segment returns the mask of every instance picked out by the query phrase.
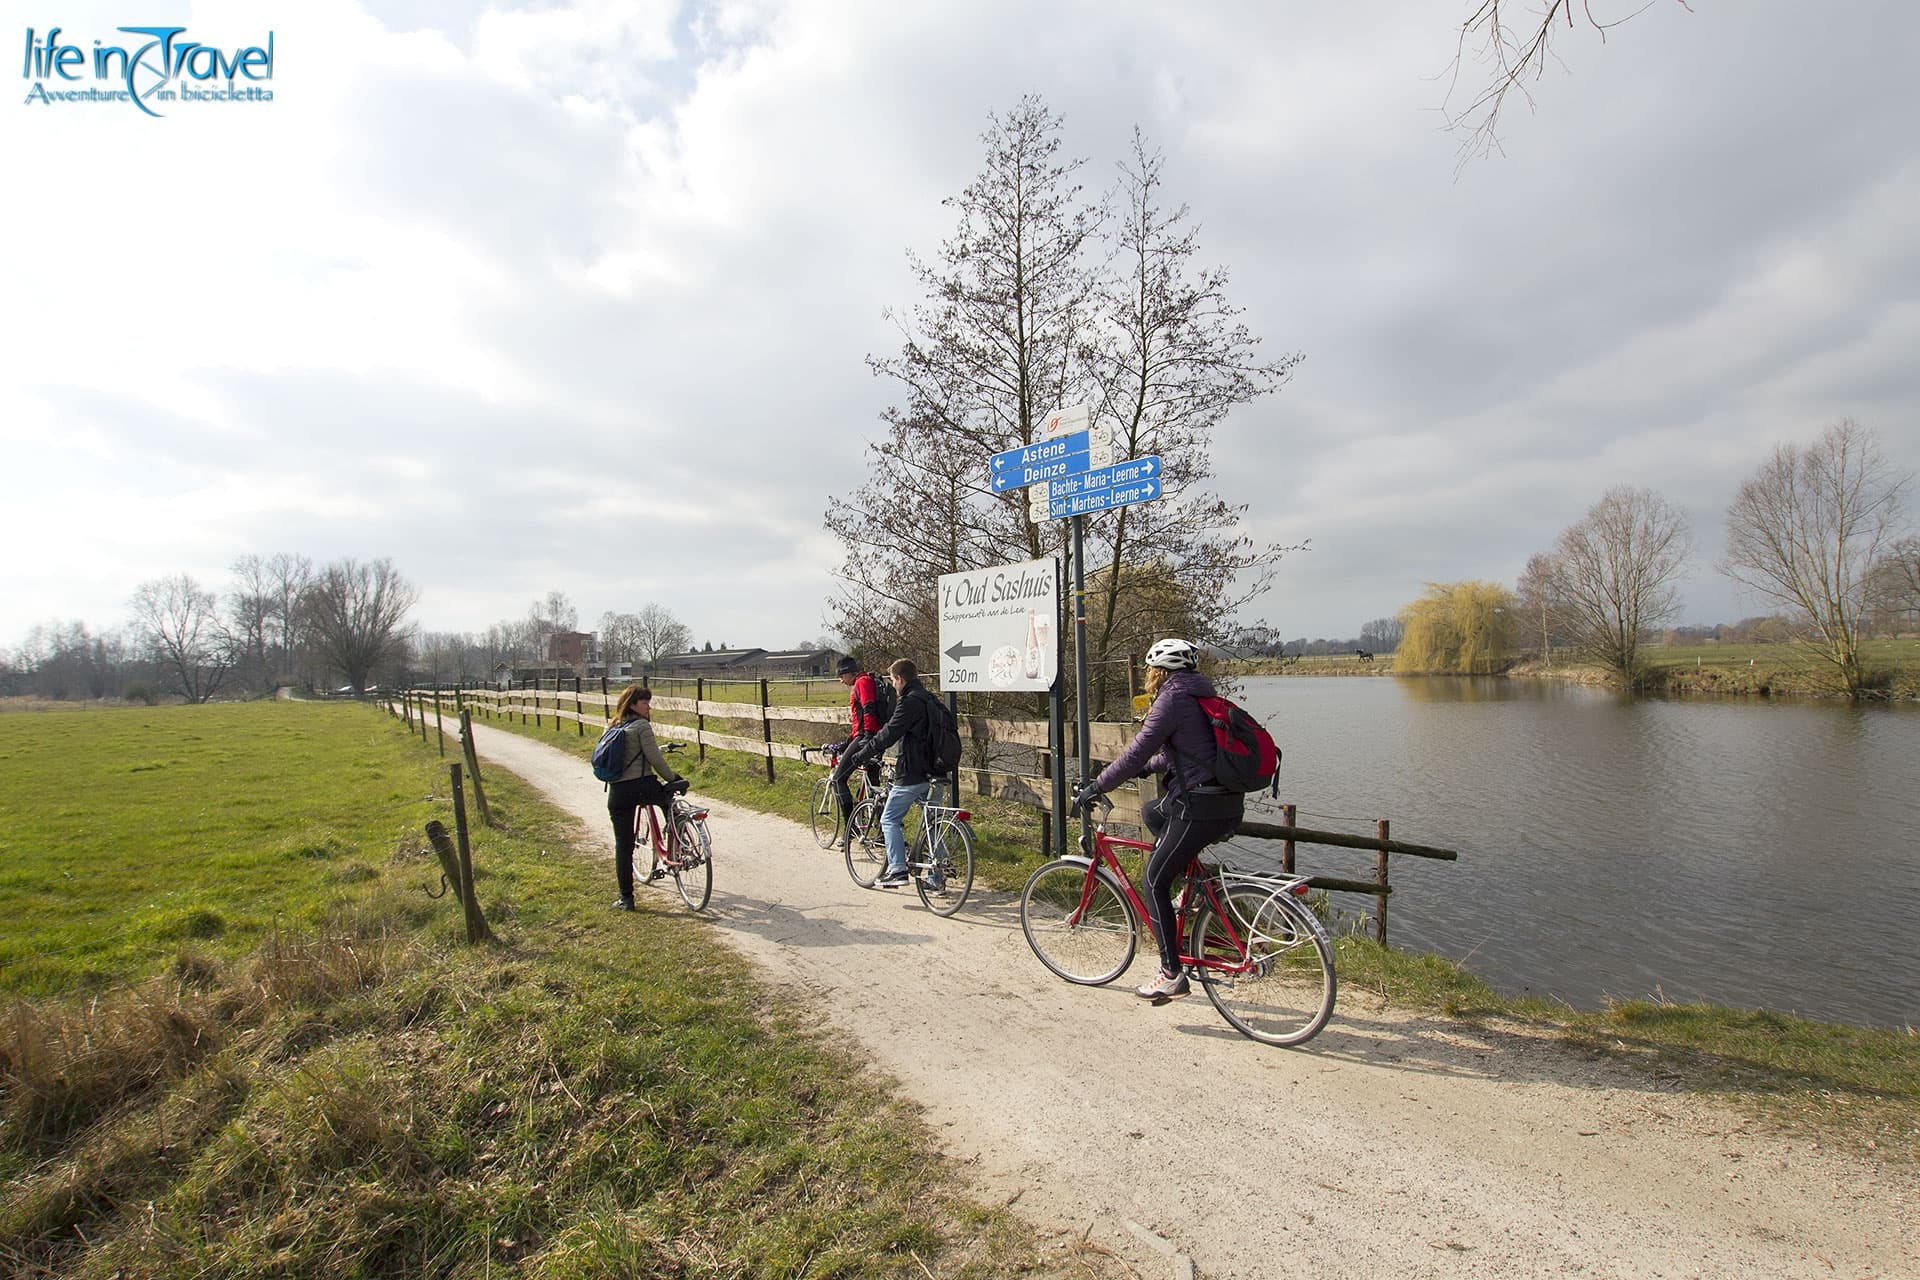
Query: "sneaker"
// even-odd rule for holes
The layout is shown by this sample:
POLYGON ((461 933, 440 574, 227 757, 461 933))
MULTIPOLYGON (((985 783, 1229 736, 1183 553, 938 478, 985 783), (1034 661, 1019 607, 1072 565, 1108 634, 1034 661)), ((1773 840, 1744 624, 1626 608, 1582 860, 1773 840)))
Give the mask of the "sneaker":
POLYGON ((910 877, 904 872, 887 872, 875 881, 875 887, 885 889, 904 888, 911 883, 910 877))
POLYGON ((619 897, 611 904, 613 909, 623 911, 631 912, 635 910, 635 906, 633 900, 628 897, 619 897))
POLYGON ((1137 988, 1136 993, 1139 997, 1159 1001, 1186 995, 1189 991, 1189 981, 1184 973, 1168 974, 1163 971, 1157 977, 1155 981, 1137 988))

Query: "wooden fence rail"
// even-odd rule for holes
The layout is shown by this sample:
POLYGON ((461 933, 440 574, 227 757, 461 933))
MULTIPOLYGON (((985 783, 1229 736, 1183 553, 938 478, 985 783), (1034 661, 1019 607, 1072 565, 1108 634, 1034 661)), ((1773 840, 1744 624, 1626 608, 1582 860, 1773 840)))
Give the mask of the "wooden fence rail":
MULTIPOLYGON (((848 713, 845 707, 770 702, 771 681, 759 680, 755 702, 713 701, 704 697, 709 681, 696 681, 694 698, 654 693, 653 710, 692 716, 693 726, 655 720, 656 735, 697 745, 703 758, 708 747, 763 757, 768 781, 775 779, 775 760, 800 761, 802 747, 812 748, 822 736, 844 736, 848 713), (840 735, 815 733, 804 741, 777 740, 775 726, 832 725, 840 735), (745 732, 725 732, 706 728, 709 718, 733 723, 745 732)), ((597 689, 576 680, 571 687, 500 689, 488 687, 408 691, 400 695, 403 717, 427 739, 427 717, 440 721, 444 697, 451 696, 453 713, 463 718, 476 711, 495 719, 514 719, 563 735, 570 723, 578 737, 606 723, 618 694, 603 679, 597 689)), ((1310 875, 1309 884, 1326 891, 1363 894, 1373 898, 1374 936, 1386 943, 1387 900, 1393 891, 1388 872, 1392 854, 1450 861, 1459 858, 1454 850, 1391 839, 1388 819, 1378 819, 1372 836, 1298 827, 1296 805, 1284 804, 1281 824, 1250 820, 1242 823, 1237 837, 1280 842, 1282 869, 1292 875, 1298 844, 1375 853, 1373 879, 1310 875)), ((958 770, 963 791, 1013 802, 1041 811, 1043 847, 1051 847, 1051 761, 1047 722, 961 714, 957 722, 971 758, 983 758, 987 746, 1008 745, 1033 748, 1039 754, 1039 775, 966 765, 958 770)), ((1089 753, 1096 766, 1119 756, 1135 732, 1132 724, 1094 723, 1089 727, 1089 753)), ((1142 805, 1155 794, 1150 780, 1112 793, 1116 820, 1139 826, 1142 805)), ((1077 760, 1075 725, 1066 724, 1066 760, 1077 760)), ((754 688, 755 681, 735 681, 742 688, 754 688)))

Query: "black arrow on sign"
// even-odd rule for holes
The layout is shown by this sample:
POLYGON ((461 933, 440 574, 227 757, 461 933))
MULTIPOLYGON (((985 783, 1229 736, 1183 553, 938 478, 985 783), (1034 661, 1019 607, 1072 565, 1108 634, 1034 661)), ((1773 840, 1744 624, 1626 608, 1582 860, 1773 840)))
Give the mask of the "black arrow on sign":
POLYGON ((980 645, 968 645, 963 642, 957 642, 954 646, 945 651, 945 655, 956 661, 963 657, 971 657, 980 655, 981 649, 980 645))

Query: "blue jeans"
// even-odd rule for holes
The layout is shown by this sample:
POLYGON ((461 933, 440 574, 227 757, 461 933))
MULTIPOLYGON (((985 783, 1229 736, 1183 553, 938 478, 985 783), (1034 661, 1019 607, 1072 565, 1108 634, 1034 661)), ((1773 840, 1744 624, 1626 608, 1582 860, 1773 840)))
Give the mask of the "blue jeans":
POLYGON ((896 783, 889 792, 881 817, 881 825, 885 844, 887 861, 883 877, 907 874, 907 859, 904 826, 906 814, 911 807, 925 798, 931 786, 931 780, 913 784, 896 783))

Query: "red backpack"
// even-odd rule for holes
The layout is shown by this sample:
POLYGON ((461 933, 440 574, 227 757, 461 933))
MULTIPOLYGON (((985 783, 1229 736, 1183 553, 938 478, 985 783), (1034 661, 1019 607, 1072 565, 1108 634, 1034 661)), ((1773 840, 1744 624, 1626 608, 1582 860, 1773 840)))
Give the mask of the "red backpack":
POLYGON ((1216 747, 1213 769, 1217 783, 1228 790, 1245 793, 1267 790, 1277 799, 1277 775, 1281 753, 1270 734, 1249 714, 1230 700, 1215 696, 1195 699, 1213 730, 1216 747))

